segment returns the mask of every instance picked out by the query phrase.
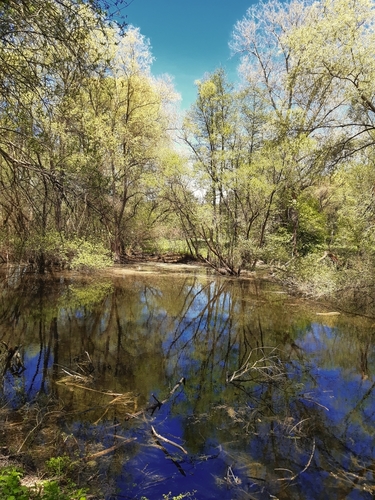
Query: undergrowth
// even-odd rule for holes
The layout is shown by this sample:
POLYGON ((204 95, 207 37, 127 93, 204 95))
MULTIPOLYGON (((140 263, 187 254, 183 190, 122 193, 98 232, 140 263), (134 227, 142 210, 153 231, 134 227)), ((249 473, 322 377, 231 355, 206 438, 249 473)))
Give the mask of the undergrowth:
MULTIPOLYGON (((32 486, 24 486, 21 481, 24 475, 23 471, 19 468, 14 466, 8 466, 0 469, 0 498, 10 500, 86 500, 86 494, 84 489, 77 489, 75 484, 69 481, 65 486, 62 486, 59 479, 52 479, 38 482, 32 486)), ((56 457, 55 461, 61 457, 56 457)))

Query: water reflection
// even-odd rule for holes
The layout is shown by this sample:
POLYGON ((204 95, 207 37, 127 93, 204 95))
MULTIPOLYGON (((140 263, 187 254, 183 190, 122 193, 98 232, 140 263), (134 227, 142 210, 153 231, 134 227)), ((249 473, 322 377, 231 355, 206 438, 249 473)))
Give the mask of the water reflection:
POLYGON ((199 272, 182 270, 172 273, 160 266, 155 274, 154 269, 119 271, 118 275, 92 279, 71 275, 40 278, 13 273, 3 275, 0 311, 0 338, 5 345, 0 360, 3 372, 2 399, 21 415, 44 398, 49 409, 53 403, 54 419, 45 424, 30 442, 19 438, 18 449, 42 450, 56 454, 66 453, 84 458, 83 479, 98 474, 106 498, 162 498, 166 494, 192 493, 191 498, 207 499, 218 498, 343 499, 372 498, 374 491, 374 347, 371 321, 358 317, 316 315, 318 306, 287 297, 273 285, 248 279, 238 280, 218 278, 199 272), (25 369, 10 370, 9 349, 22 345, 17 351, 25 369))

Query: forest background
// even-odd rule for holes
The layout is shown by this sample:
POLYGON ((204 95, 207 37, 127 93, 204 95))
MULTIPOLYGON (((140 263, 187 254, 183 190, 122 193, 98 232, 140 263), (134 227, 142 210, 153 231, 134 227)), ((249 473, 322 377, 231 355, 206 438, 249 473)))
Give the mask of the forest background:
POLYGON ((153 77, 150 44, 138 28, 110 20, 105 2, 98 0, 10 0, 0 2, 0 259, 5 263, 21 262, 40 273, 52 267, 100 268, 139 254, 172 252, 202 261, 222 273, 237 276, 261 263, 269 264, 282 280, 310 296, 364 295, 374 289, 375 149, 375 9, 372 0, 274 1, 261 2, 249 8, 245 16, 235 25, 229 46, 239 59, 239 79, 234 85, 221 67, 196 82, 197 100, 183 116, 179 111, 177 94, 169 77, 153 77))

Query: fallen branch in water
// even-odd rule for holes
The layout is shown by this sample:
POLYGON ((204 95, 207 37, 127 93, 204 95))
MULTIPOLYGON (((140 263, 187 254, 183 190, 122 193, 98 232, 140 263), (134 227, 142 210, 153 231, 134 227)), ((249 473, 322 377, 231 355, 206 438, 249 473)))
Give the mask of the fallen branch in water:
POLYGON ((75 380, 80 382, 84 384, 89 384, 93 382, 93 378, 92 375, 83 375, 71 369, 67 369, 67 368, 57 364, 55 365, 61 368, 62 372, 66 374, 66 377, 65 377, 56 382, 59 383, 63 383, 66 385, 73 385, 71 381, 75 380))
MULTIPOLYGON (((312 450, 308 461, 305 467, 301 471, 294 475, 290 477, 286 478, 280 478, 277 480, 282 481, 292 481, 296 479, 296 478, 307 470, 311 464, 315 452, 316 442, 315 444, 315 439, 314 437, 313 443, 312 450)), ((277 470, 286 470, 284 469, 274 469, 277 470)))
POLYGON ((311 403, 313 403, 322 408, 326 410, 327 411, 329 411, 329 408, 316 401, 315 401, 310 398, 301 396, 300 400, 301 399, 307 401, 311 403))
POLYGON ((285 373, 285 366, 280 361, 279 357, 274 354, 276 352, 280 350, 275 347, 263 348, 252 349, 245 362, 239 369, 234 371, 231 375, 227 375, 226 383, 231 383, 236 380, 239 382, 243 382, 242 376, 252 372, 263 377, 267 380, 275 380, 280 377, 284 377, 285 373), (263 355, 260 359, 256 360, 251 364, 250 360, 253 354, 256 350, 260 350, 263 355), (270 349, 270 353, 268 355, 264 354, 264 349, 270 349))
POLYGON ((85 457, 84 461, 89 461, 94 459, 105 455, 114 451, 124 445, 128 443, 136 440, 136 438, 130 438, 132 439, 127 439, 108 448, 96 453, 90 455, 85 457))
POLYGON ((224 478, 227 483, 231 485, 235 484, 236 485, 241 484, 241 482, 240 478, 233 473, 233 471, 232 466, 228 466, 227 472, 225 478, 224 478))
POLYGON ((153 393, 152 396, 155 399, 156 403, 150 406, 146 409, 147 411, 151 410, 153 414, 156 409, 160 409, 162 405, 166 403, 174 393, 182 384, 185 385, 185 379, 183 376, 175 385, 169 393, 167 397, 162 401, 159 401, 153 393))
POLYGON ((292 427, 289 429, 289 433, 290 435, 292 434, 294 430, 296 430, 298 426, 299 426, 304 422, 310 420, 310 417, 308 418, 303 419, 298 422, 292 427))
POLYGON ((151 426, 152 433, 156 438, 169 444, 176 447, 181 450, 184 454, 188 454, 188 452, 180 445, 162 436, 156 432, 153 426, 151 426))
POLYGON ((82 360, 76 359, 77 367, 83 374, 90 376, 95 370, 92 360, 88 352, 86 350, 85 352, 87 359, 88 360, 82 360))
POLYGON ((165 447, 157 440, 156 439, 156 443, 158 446, 164 453, 167 457, 167 458, 171 460, 172 462, 177 468, 181 474, 182 475, 186 477, 186 474, 181 465, 178 461, 173 458, 165 447))
POLYGON ((175 385, 171 391, 166 399, 162 401, 162 404, 164 404, 173 394, 180 386, 181 384, 185 385, 186 379, 185 381, 185 377, 182 377, 175 385))
POLYGON ((59 415, 62 413, 58 410, 54 410, 44 413, 46 414, 42 414, 41 418, 39 420, 39 413, 43 413, 39 411, 37 415, 36 424, 29 432, 25 438, 22 442, 17 451, 17 454, 19 454, 31 435, 42 425, 47 418, 54 414, 59 415))
POLYGON ((116 398, 125 396, 124 394, 111 392, 109 391, 102 391, 93 389, 84 385, 77 384, 73 382, 70 382, 70 380, 66 380, 65 378, 58 381, 57 380, 57 384, 61 384, 66 385, 70 387, 74 387, 97 393, 108 396, 114 397, 116 398))
POLYGON ((160 409, 162 405, 166 403, 181 385, 185 385, 186 380, 183 376, 175 385, 171 390, 168 395, 164 400, 160 401, 157 398, 153 393, 152 396, 155 399, 156 403, 152 404, 145 408, 145 409, 133 414, 128 414, 127 419, 139 417, 148 411, 151 411, 152 416, 156 409, 160 409))
MULTIPOLYGON (((133 397, 132 398, 130 394, 118 394, 113 400, 108 403, 106 408, 104 412, 98 420, 93 423, 97 425, 100 421, 107 413, 111 407, 118 405, 127 406, 131 404, 134 404, 135 401, 133 397)), ((115 394, 114 393, 110 393, 110 395, 114 396, 115 394)), ((106 394, 108 393, 103 393, 106 394)))

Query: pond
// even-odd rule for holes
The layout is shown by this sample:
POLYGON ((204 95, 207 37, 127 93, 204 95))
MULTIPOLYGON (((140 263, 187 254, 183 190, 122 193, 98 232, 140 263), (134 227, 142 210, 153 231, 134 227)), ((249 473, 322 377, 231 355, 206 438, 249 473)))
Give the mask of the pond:
POLYGON ((1 288, 0 325, 2 383, 2 441, 15 453, 27 455, 31 465, 50 456, 67 455, 80 464, 80 480, 84 486, 100 485, 102 499, 161 499, 174 497, 204 499, 371 499, 375 491, 375 372, 374 319, 341 313, 323 305, 290 296, 273 283, 250 276, 238 279, 214 276, 202 267, 141 264, 90 277, 71 273, 42 277, 24 274, 21 270, 3 271, 1 288), (9 350, 18 345, 17 354, 9 360, 9 350), (26 432, 19 432, 26 421, 26 432))

